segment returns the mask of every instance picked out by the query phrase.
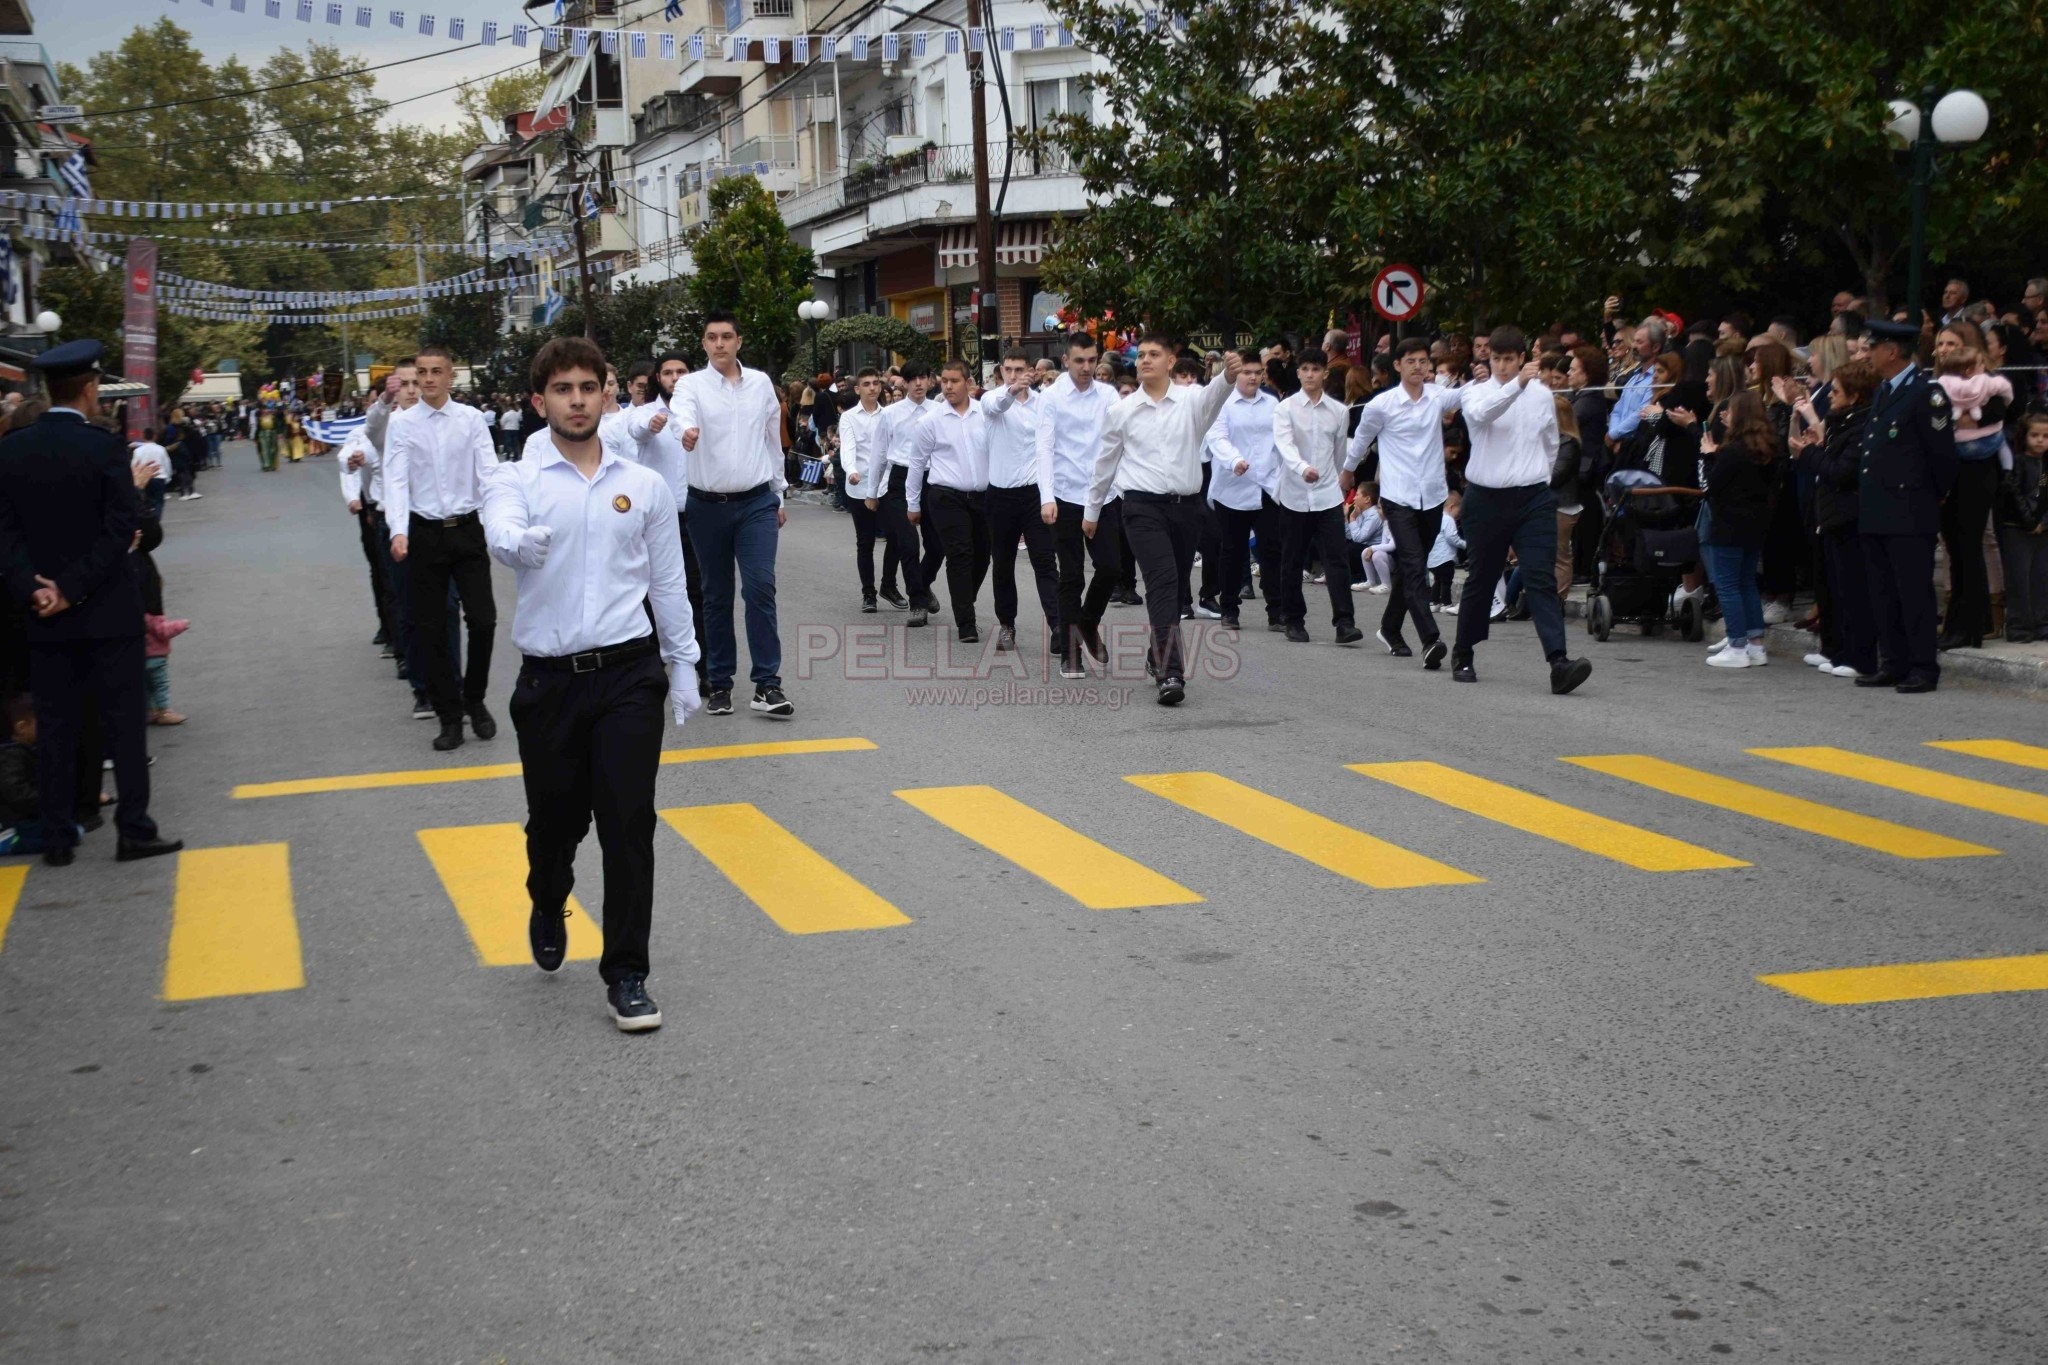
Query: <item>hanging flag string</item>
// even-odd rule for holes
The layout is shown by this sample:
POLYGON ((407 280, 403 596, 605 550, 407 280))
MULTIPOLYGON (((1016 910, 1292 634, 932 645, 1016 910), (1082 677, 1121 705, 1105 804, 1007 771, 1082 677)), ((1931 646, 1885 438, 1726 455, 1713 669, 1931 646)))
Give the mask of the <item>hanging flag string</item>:
MULTIPOLYGON (((123 245, 134 237, 146 237, 163 244, 177 243, 228 248, 278 247, 320 251, 407 250, 419 249, 432 254, 463 254, 481 257, 487 253, 477 244, 398 241, 323 241, 219 237, 193 237, 140 232, 120 233, 96 231, 57 231, 30 225, 18 229, 22 235, 42 240, 60 240, 105 245, 123 245)), ((552 237, 520 243, 493 243, 488 254, 493 259, 520 257, 548 258, 570 249, 568 238, 552 237)))

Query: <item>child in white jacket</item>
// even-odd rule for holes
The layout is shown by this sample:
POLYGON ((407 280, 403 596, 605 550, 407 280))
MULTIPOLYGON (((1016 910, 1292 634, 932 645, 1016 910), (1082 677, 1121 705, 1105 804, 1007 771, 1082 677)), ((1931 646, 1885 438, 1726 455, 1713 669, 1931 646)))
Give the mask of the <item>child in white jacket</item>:
POLYGON ((1457 606, 1452 596, 1452 585, 1458 553, 1467 547, 1459 532, 1458 517, 1461 510, 1461 494, 1452 491, 1445 505, 1438 535, 1429 553, 1427 562, 1432 578, 1432 604, 1445 612, 1456 613, 1457 606))
POLYGON ((1377 501, 1377 484, 1368 481, 1359 485, 1346 514, 1345 533, 1349 541, 1362 547, 1361 562, 1365 577, 1362 583, 1353 585, 1354 591, 1363 586, 1365 591, 1377 594, 1387 593, 1391 579, 1393 540, 1377 501))

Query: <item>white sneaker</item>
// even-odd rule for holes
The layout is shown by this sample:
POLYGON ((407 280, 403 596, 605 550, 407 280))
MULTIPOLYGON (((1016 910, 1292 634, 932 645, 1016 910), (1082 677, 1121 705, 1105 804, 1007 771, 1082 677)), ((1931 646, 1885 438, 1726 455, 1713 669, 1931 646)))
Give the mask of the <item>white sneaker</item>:
POLYGON ((1746 646, 1745 652, 1750 667, 1758 667, 1767 666, 1769 661, 1765 647, 1753 641, 1746 646))
POLYGON ((1781 602, 1773 601, 1766 604, 1763 611, 1763 622, 1767 625, 1784 624, 1790 620, 1790 610, 1781 602))
POLYGON ((1719 668, 1747 668, 1753 666, 1748 650, 1745 648, 1725 650, 1710 656, 1706 661, 1708 666, 1719 668))
POLYGON ((1803 663, 1809 666, 1824 670, 1829 669, 1832 665, 1832 661, 1825 655, 1817 652, 1813 652, 1803 655, 1803 663))
POLYGON ((1377 584, 1370 587, 1369 591, 1373 594, 1378 595, 1384 595, 1390 592, 1390 585, 1384 584, 1377 584))
POLYGON ((1707 657, 1710 660, 1727 651, 1732 642, 1729 638, 1725 638, 1711 649, 1707 657))
POLYGON ((1355 593, 1376 591, 1377 590, 1362 581, 1355 582, 1350 585, 1350 590, 1355 593))
POLYGON ((1823 673, 1839 677, 1847 677, 1852 678, 1858 676, 1857 670, 1852 666, 1844 664, 1824 666, 1819 670, 1823 673))
POLYGON ((1442 606, 1441 610, 1448 614, 1456 614, 1458 611, 1458 605, 1455 601, 1442 606))

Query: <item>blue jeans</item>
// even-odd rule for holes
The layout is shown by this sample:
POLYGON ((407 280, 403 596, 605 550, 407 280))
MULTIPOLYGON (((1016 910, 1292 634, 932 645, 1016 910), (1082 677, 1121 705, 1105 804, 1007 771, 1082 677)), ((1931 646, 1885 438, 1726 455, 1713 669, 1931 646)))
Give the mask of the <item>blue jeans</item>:
POLYGON ((709 691, 730 690, 736 665, 736 641, 732 616, 736 564, 751 662, 750 679, 757 688, 780 687, 780 645, 777 625, 775 563, 779 537, 778 500, 772 487, 737 501, 714 501, 692 494, 687 499, 685 516, 703 579, 704 618, 698 622, 709 691))
POLYGON ((1728 640, 1740 642, 1762 639, 1765 630, 1758 578, 1761 555, 1761 547, 1712 544, 1701 545, 1703 560, 1715 587, 1723 615, 1728 640))

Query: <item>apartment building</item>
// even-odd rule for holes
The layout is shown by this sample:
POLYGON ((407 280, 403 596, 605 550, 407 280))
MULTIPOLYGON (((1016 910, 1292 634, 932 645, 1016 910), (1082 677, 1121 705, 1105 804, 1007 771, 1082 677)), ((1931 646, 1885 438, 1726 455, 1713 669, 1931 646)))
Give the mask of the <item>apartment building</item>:
MULTIPOLYGON (((45 107, 63 102, 56 64, 34 36, 34 19, 25 0, 0 0, 0 190, 43 196, 61 196, 68 193, 58 177, 58 167, 79 151, 93 164, 91 145, 85 138, 41 119, 45 107)), ((47 264, 76 264, 77 255, 69 244, 27 238, 21 228, 55 228, 55 214, 45 209, 0 205, 0 380, 13 387, 24 383, 24 361, 45 348, 46 339, 34 320, 42 308, 37 299, 37 281, 47 264)))

